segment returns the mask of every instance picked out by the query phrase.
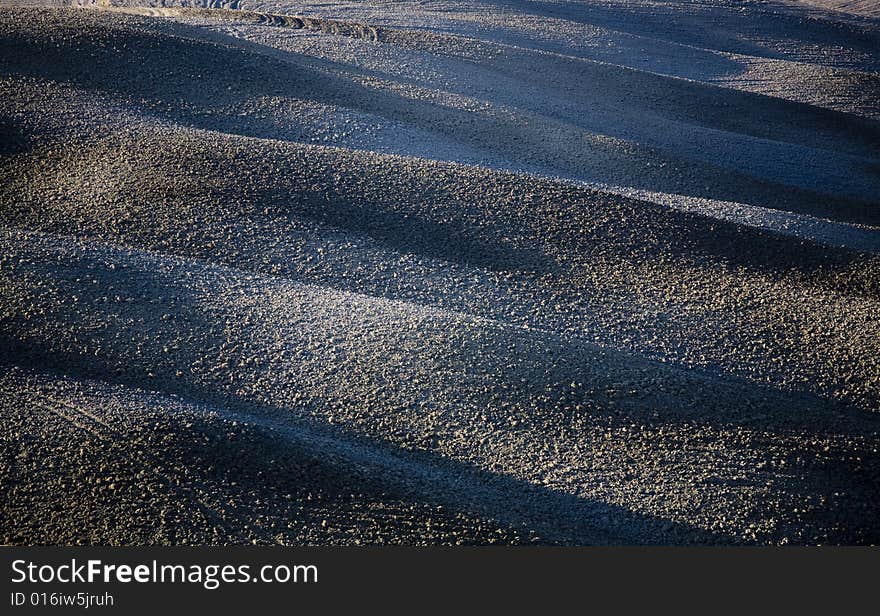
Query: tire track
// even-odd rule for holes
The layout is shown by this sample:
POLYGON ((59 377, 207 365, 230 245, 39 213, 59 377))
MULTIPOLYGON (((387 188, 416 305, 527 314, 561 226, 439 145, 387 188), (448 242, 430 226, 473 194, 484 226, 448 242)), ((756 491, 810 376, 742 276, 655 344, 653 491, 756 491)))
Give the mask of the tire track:
POLYGON ((235 2, 218 9, 217 3, 205 3, 209 8, 181 7, 126 7, 104 6, 96 4, 83 7, 104 11, 153 17, 169 17, 202 18, 221 21, 238 22, 272 27, 307 30, 320 33, 353 38, 375 42, 380 40, 380 32, 378 28, 360 23, 320 18, 262 12, 237 9, 239 3, 235 2))
MULTIPOLYGON (((125 439, 124 435, 98 416, 76 405, 44 395, 44 403, 32 398, 29 403, 90 435, 118 453, 120 459, 127 459, 135 464, 144 473, 158 480, 172 495, 184 512, 188 510, 188 504, 194 504, 205 519, 225 537, 231 538, 240 543, 246 543, 249 539, 235 529, 241 528, 245 518, 238 514, 233 522, 205 500, 204 495, 197 492, 195 488, 186 489, 187 483, 175 480, 176 477, 186 477, 185 469, 159 457, 148 450, 144 441, 139 442, 143 449, 121 446, 125 439), (170 465, 170 472, 161 470, 170 465)), ((13 392, 0 390, 5 397, 12 399, 17 398, 13 392)))

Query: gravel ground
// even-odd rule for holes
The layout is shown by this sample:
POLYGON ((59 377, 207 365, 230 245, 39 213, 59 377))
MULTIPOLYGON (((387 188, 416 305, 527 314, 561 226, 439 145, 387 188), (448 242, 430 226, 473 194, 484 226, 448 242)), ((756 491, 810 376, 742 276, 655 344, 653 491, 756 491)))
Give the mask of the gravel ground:
POLYGON ((0 491, 0 541, 8 543, 561 544, 876 543, 880 537, 880 209, 880 25, 871 19, 790 4, 677 2, 233 3, 228 10, 172 7, 0 8, 0 491))

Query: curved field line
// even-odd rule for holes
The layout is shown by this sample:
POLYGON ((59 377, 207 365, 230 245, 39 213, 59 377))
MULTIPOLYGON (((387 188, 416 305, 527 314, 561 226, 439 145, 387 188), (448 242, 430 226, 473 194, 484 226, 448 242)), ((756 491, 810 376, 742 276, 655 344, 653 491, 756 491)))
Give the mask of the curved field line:
MULTIPOLYGON (((123 456, 133 462, 144 472, 157 478, 182 502, 192 502, 198 507, 205 519, 215 527, 221 529, 230 536, 236 536, 240 541, 244 538, 233 531, 234 527, 227 518, 229 514, 224 514, 205 500, 200 490, 185 487, 184 484, 174 481, 172 474, 183 473, 183 469, 171 464, 171 473, 162 470, 162 466, 167 466, 167 461, 163 461, 144 448, 137 452, 127 448, 123 456)), ((46 396, 43 402, 32 401, 32 404, 96 438, 113 448, 119 447, 124 440, 122 435, 108 423, 89 411, 68 402, 46 396)), ((5 395, 9 392, 0 390, 5 395)))

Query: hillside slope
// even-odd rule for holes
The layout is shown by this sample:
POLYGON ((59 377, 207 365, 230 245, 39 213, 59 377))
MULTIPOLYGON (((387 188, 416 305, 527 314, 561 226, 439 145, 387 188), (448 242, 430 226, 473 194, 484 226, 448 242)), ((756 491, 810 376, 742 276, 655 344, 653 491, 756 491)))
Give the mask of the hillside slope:
POLYGON ((768 3, 581 3, 470 2, 242 3, 226 7, 12 7, 0 10, 0 403, 2 414, 3 543, 62 543, 877 543, 880 499, 880 55, 880 25, 768 3))

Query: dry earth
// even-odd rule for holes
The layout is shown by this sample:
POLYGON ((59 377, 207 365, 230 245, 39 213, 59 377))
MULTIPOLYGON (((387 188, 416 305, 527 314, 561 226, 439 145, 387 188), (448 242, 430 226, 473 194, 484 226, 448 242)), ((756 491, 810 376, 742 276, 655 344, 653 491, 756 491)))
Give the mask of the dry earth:
POLYGON ((1 0, 0 13, 0 542, 18 544, 363 544, 878 543, 880 532, 880 31, 875 2, 596 1, 250 2, 25 7, 1 0))

